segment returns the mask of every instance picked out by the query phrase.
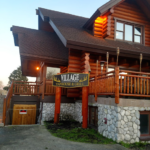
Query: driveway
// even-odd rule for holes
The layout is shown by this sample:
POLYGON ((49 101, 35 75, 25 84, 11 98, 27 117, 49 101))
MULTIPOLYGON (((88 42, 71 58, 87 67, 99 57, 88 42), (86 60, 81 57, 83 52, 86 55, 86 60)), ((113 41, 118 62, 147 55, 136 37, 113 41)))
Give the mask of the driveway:
POLYGON ((0 127, 0 150, 47 150, 45 149, 50 150, 127 150, 127 149, 117 144, 115 145, 107 145, 93 144, 89 144, 74 142, 69 141, 52 136, 47 130, 44 126, 36 125, 34 126, 14 126, 4 127, 0 127))

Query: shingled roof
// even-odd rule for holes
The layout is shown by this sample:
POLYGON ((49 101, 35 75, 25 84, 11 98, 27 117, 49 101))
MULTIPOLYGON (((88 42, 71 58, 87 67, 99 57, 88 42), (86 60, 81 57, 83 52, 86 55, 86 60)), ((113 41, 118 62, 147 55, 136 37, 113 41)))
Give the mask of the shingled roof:
POLYGON ((116 41, 105 39, 101 39, 93 36, 91 32, 83 28, 83 25, 87 22, 88 18, 86 18, 69 14, 59 12, 45 9, 43 8, 39 8, 39 13, 40 11, 41 18, 47 18, 47 20, 53 28, 65 46, 69 48, 74 48, 78 49, 78 45, 79 47, 80 45, 79 50, 87 50, 95 52, 100 52, 98 53, 104 52, 104 53, 109 50, 110 53, 115 54, 116 54, 116 47, 120 47, 121 52, 120 55, 128 55, 129 57, 133 57, 132 54, 134 54, 134 57, 139 57, 139 53, 143 53, 144 57, 148 59, 150 59, 149 57, 150 55, 150 47, 147 47, 143 45, 132 43, 124 42, 120 41, 116 41))
POLYGON ((10 29, 14 32, 13 33, 15 40, 15 45, 19 45, 20 50, 20 54, 23 55, 32 55, 40 57, 43 56, 43 57, 47 57, 64 60, 68 61, 68 50, 62 43, 58 37, 55 33, 53 33, 42 31, 31 29, 20 27, 14 26, 10 29))

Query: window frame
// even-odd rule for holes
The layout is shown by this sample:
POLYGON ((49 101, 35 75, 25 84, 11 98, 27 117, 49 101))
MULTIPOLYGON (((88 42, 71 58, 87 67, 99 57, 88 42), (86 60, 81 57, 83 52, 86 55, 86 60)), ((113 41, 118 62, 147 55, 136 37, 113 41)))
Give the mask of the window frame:
POLYGON ((127 42, 138 44, 145 45, 145 25, 140 23, 130 21, 114 17, 115 23, 114 36, 114 40, 118 41, 122 41, 127 42), (125 40, 125 25, 131 25, 133 27, 132 36, 132 41, 125 40), (123 23, 123 31, 117 30, 117 22, 122 23, 123 23), (116 36, 116 32, 122 32, 123 34, 123 39, 117 39, 116 36), (135 34, 135 27, 137 27, 141 28, 141 35, 139 35, 135 34), (135 36, 140 36, 140 44, 139 42, 135 42, 135 36))
MULTIPOLYGON (((150 135, 150 111, 140 111, 140 115, 143 114, 144 114, 148 115, 149 123, 149 133, 147 134, 142 134, 139 136, 144 137, 149 137, 150 135)), ((140 127, 141 127, 141 126, 140 125, 140 127)))

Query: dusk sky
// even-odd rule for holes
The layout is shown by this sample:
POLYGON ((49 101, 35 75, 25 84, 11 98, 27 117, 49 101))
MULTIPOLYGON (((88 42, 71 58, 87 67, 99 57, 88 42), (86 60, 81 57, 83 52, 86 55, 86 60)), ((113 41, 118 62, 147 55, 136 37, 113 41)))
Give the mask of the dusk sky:
MULTIPOLYGON (((40 7, 57 11, 68 13, 85 17, 89 18, 96 10, 99 7, 105 3, 109 1, 109 0, 75 0, 76 1, 68 0, 53 0, 55 1, 47 0, 0 0, 0 12, 1 16, 0 27, 0 81, 2 81, 4 85, 7 85, 8 81, 8 77, 12 71, 16 69, 20 66, 20 62, 19 49, 18 47, 15 47, 13 38, 12 33, 10 29, 13 25, 30 28, 34 29, 38 29, 38 18, 35 10, 39 7, 40 7)), ((29 81, 33 80, 34 81, 35 79, 30 78, 29 81)))

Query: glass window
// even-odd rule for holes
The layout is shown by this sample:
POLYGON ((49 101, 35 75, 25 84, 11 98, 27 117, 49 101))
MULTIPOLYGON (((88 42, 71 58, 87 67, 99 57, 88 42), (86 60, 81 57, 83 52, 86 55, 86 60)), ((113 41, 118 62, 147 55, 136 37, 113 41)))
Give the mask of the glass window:
POLYGON ((117 22, 117 30, 122 31, 123 31, 123 25, 125 24, 117 22))
POLYGON ((142 43, 142 27, 137 27, 137 26, 133 24, 132 26, 130 23, 130 25, 124 22, 117 22, 116 25, 116 34, 115 32, 116 36, 116 39, 121 40, 129 41, 131 42, 142 43))
POLYGON ((47 67, 46 74, 46 79, 48 80, 52 80, 53 75, 57 75, 55 74, 60 73, 60 69, 59 68, 47 67))
POLYGON ((125 25, 125 40, 128 41, 133 41, 133 26, 129 25, 125 25))
POLYGON ((141 134, 149 134, 149 114, 140 114, 140 130, 141 134))
POLYGON ((134 38, 134 42, 141 43, 141 36, 139 36, 135 35, 134 38))
POLYGON ((116 38, 122 40, 123 40, 123 32, 118 32, 117 30, 116 34, 116 38))
POLYGON ((134 34, 139 35, 141 35, 141 28, 137 27, 135 27, 134 30, 134 34))

